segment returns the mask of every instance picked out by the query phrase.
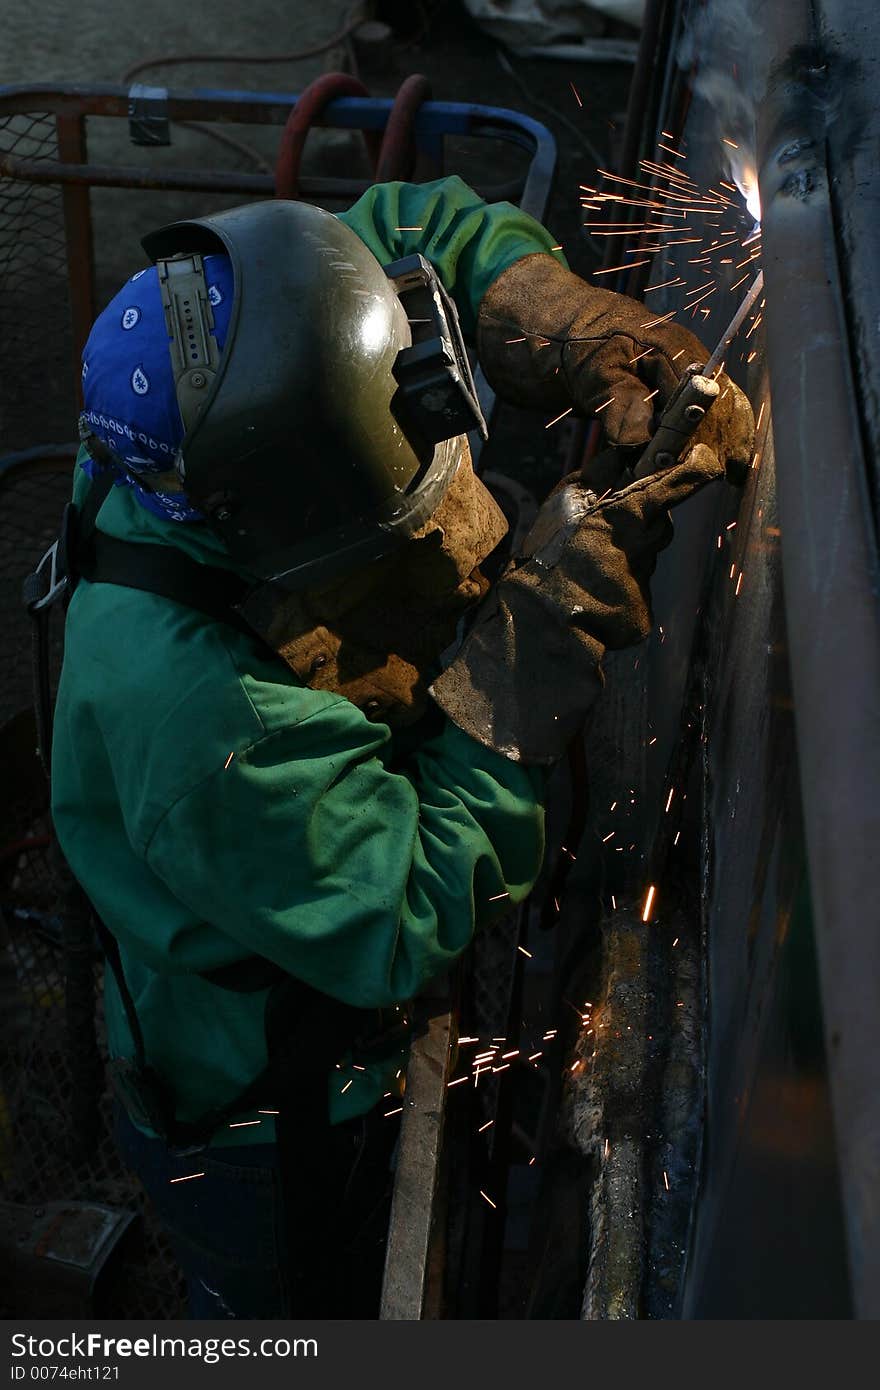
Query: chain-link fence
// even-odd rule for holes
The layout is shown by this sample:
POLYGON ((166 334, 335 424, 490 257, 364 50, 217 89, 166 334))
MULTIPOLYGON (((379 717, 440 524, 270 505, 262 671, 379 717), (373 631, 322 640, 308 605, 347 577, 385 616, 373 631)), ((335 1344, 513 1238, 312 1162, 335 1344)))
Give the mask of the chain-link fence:
MULTIPOLYGON (((34 176, 0 176, 0 302, 3 306, 3 331, 0 335, 0 604, 0 755, 5 772, 0 814, 0 1200, 34 1210, 54 1201, 92 1201, 139 1212, 137 1231, 114 1258, 113 1284, 101 1283, 102 1315, 163 1319, 184 1316, 182 1283, 170 1250, 137 1185, 120 1163, 111 1136, 111 1102, 101 1072, 100 1127, 95 1153, 86 1161, 72 1120, 82 1098, 75 1095, 65 998, 66 961, 63 939, 63 886, 53 865, 46 781, 37 756, 32 689, 31 624, 21 603, 21 582, 54 540, 71 487, 72 453, 62 459, 49 447, 75 440, 77 409, 71 279, 86 281, 89 267, 69 263, 74 243, 89 260, 94 250, 101 267, 97 299, 119 278, 112 215, 124 191, 108 189, 96 199, 98 222, 94 247, 71 237, 65 183, 41 183, 38 170, 60 160, 59 111, 0 113, 0 157, 28 164, 34 176), (22 451, 34 456, 16 461, 22 451)), ((195 211, 192 197, 181 191, 172 207, 160 193, 161 210, 152 211, 156 194, 129 190, 143 224, 195 211)), ((124 122, 98 121, 97 141, 125 158, 124 122)), ((63 645, 63 620, 54 609, 50 651, 53 690, 57 684, 63 645)), ((103 1050, 102 965, 96 948, 93 966, 98 1043, 103 1050)), ((0 1307, 1 1315, 23 1310, 0 1307)), ((200 198, 211 207, 217 197, 200 198)))
MULTIPOLYGON (((0 335, 0 410, 0 454, 48 440, 59 442, 75 437, 75 408, 71 329, 67 285, 67 258, 62 193, 58 186, 0 177, 0 302, 3 306, 3 331, 0 335)), ((0 119, 0 154, 31 160, 57 159, 56 123, 52 114, 10 114, 0 119)))
MULTIPOLYGON (((86 1164, 79 1155, 71 1126, 72 1085, 65 1008, 65 973, 58 883, 51 869, 46 783, 36 752, 37 735, 33 717, 30 622, 21 603, 21 580, 51 544, 70 493, 70 461, 49 456, 13 466, 0 475, 0 749, 5 776, 0 809, 0 909, 2 913, 2 1045, 0 1049, 0 1191, 4 1200, 31 1208, 57 1200, 94 1201, 141 1211, 140 1236, 126 1245, 103 1311, 124 1317, 167 1318, 181 1314, 180 1278, 162 1235, 116 1155, 109 1131, 109 1096, 101 1096, 101 1132, 95 1157, 86 1164)), ((3 413, 0 435, 3 450, 26 449, 41 439, 62 440, 74 433, 75 401, 62 198, 59 189, 5 178, 0 183, 0 295, 4 308, 4 331, 0 338, 3 413)), ((0 148, 27 158, 56 157, 55 121, 53 116, 10 116, 0 126, 0 148)), ((63 624, 55 619, 50 644, 53 685, 60 669, 63 624)), ((94 961, 96 1005, 101 1013, 101 966, 94 961)))
MULTIPOLYGON (((31 707, 30 622, 20 601, 22 576, 36 563, 53 538, 70 491, 70 462, 49 459, 16 466, 0 475, 0 649, 4 654, 0 682, 0 753, 5 773, 0 809, 0 1105, 0 1198, 32 1208, 54 1201, 95 1201, 140 1212, 139 1233, 122 1250, 100 1311, 109 1316, 170 1319, 182 1315, 180 1278, 172 1257, 132 1178, 121 1168, 110 1134, 110 1100, 105 1088, 100 1099, 101 1127, 96 1151, 88 1163, 81 1158, 71 1119, 74 1097, 66 1014, 61 884, 53 869, 45 778, 36 753, 36 732, 31 707)), ((102 969, 96 950, 93 965, 99 1037, 104 1035, 101 1021, 102 969)), ((54 676, 60 668, 62 635, 60 618, 49 642, 54 676)), ((7 267, 14 263, 14 248, 4 247, 7 267)))

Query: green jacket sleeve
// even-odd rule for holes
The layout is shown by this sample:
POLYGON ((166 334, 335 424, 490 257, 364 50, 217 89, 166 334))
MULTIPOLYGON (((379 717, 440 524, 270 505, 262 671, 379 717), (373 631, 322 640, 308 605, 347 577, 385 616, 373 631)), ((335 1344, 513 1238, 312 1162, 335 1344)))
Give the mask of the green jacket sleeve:
POLYGON ((480 746, 449 723, 406 762, 404 772, 389 769, 390 739, 387 726, 370 724, 352 704, 334 697, 321 697, 318 709, 295 723, 266 734, 175 802, 157 826, 148 848, 147 861, 179 900, 251 951, 267 956, 307 983, 351 1004, 371 1008, 405 1000, 452 963, 468 945, 475 929, 527 895, 539 871, 543 852, 543 773, 522 767, 480 746))
POLYGON ((456 175, 425 184, 391 182, 372 186, 340 219, 352 228, 382 264, 419 252, 435 267, 443 284, 455 301, 465 333, 474 330, 478 306, 491 283, 510 265, 528 254, 552 252, 563 265, 567 264, 550 233, 533 218, 506 201, 488 205, 456 175))

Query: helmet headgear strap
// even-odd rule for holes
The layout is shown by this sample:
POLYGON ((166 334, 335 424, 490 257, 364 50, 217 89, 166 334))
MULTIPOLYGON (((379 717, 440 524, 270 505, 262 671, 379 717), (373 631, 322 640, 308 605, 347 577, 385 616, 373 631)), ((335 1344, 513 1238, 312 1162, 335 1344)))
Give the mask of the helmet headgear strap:
MULTIPOLYGON (((213 333, 214 322, 202 256, 195 253, 182 253, 156 262, 169 343, 177 400, 185 432, 190 430, 207 400, 220 358, 220 353, 213 333)), ((183 476, 182 459, 178 453, 178 472, 183 476)))

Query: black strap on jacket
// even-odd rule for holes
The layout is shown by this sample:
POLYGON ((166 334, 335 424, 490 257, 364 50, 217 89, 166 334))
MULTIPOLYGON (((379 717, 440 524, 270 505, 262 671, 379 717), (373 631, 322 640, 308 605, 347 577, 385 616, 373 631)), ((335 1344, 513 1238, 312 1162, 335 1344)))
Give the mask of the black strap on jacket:
POLYGON ((72 501, 65 506, 59 535, 23 583, 22 600, 33 621, 32 636, 32 664, 34 684, 34 706, 38 737, 38 749, 46 777, 50 777, 53 715, 49 655, 49 626, 52 608, 60 601, 67 603, 75 585, 73 564, 79 536, 94 531, 97 515, 113 485, 115 475, 108 469, 94 480, 81 512, 72 501))
POLYGON ((117 539, 96 530, 80 544, 77 559, 78 574, 90 582, 109 583, 149 592, 179 603, 255 637, 255 632, 237 612, 234 605, 245 598, 253 586, 231 571, 197 562, 173 546, 133 543, 117 539))
MULTIPOLYGON (((264 1105, 276 1110, 295 1089, 301 1114, 306 1094, 326 1117, 326 1073, 352 1048, 362 1061, 389 1051, 409 1034, 409 1023, 399 1008, 389 1026, 380 1010, 368 1012, 342 1004, 283 971, 276 963, 257 955, 199 974, 212 985, 242 993, 270 989, 265 1018, 268 1064, 262 1073, 224 1106, 207 1111, 190 1123, 176 1119, 172 1089, 149 1063, 137 1010, 126 980, 118 942, 81 889, 85 921, 90 915, 116 984, 134 1044, 134 1059, 114 1059, 109 1068, 114 1090, 133 1119, 152 1128, 172 1149, 201 1149, 233 1116, 264 1105)), ((93 583, 112 583, 157 594, 256 637, 234 606, 244 599, 252 586, 231 571, 198 563, 174 547, 120 541, 96 530, 97 515, 116 478, 109 467, 94 480, 81 511, 72 502, 66 507, 60 536, 24 583, 23 600, 34 621, 34 669, 35 707, 41 756, 46 773, 50 774, 53 713, 49 667, 48 631, 51 608, 59 600, 69 601, 80 576, 93 583)), ((320 1114, 308 1115, 308 1123, 320 1123, 320 1114)))

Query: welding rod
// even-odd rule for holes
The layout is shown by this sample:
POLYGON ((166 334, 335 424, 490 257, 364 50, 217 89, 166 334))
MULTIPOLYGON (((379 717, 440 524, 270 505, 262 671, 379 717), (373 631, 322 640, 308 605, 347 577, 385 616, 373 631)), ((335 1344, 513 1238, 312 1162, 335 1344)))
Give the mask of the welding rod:
POLYGON ((708 376, 719 366, 729 345, 740 329, 747 315, 755 303, 763 288, 764 279, 763 271, 759 271, 753 283, 724 334, 703 369, 703 374, 708 376))
POLYGON ((676 389, 667 403, 655 432, 638 461, 633 476, 638 479, 671 466, 681 455, 688 438, 694 433, 706 413, 720 393, 720 389, 712 374, 722 362, 725 353, 763 289, 763 272, 759 272, 722 337, 704 366, 694 362, 687 367, 676 389))

